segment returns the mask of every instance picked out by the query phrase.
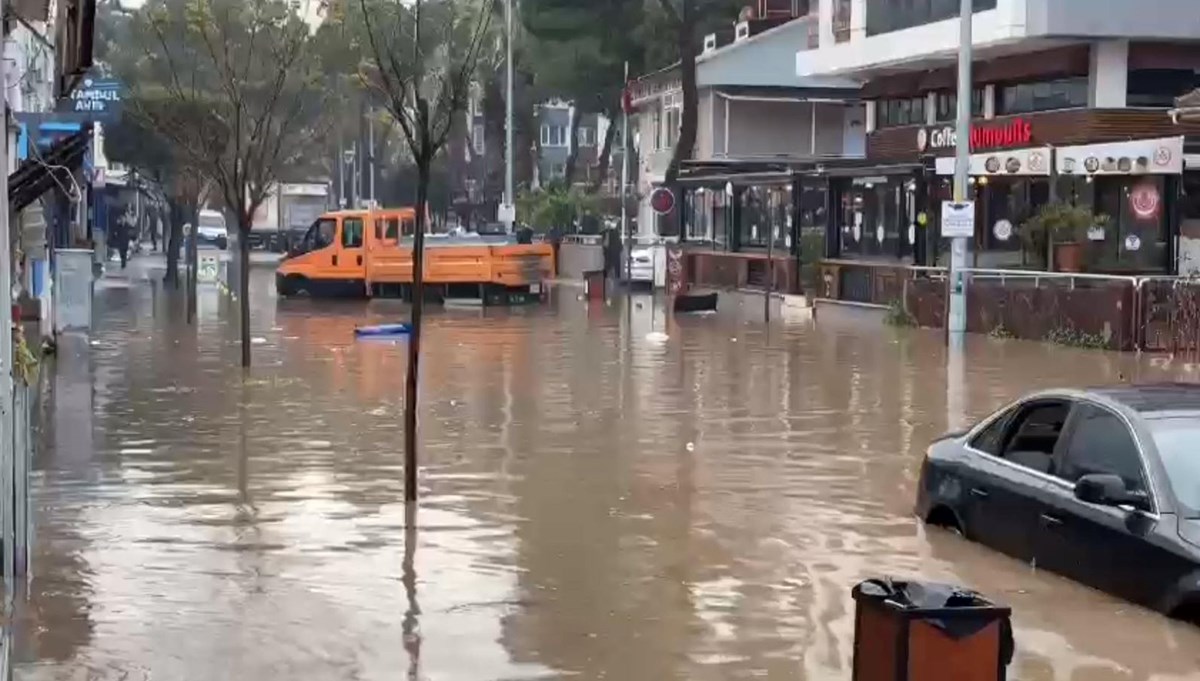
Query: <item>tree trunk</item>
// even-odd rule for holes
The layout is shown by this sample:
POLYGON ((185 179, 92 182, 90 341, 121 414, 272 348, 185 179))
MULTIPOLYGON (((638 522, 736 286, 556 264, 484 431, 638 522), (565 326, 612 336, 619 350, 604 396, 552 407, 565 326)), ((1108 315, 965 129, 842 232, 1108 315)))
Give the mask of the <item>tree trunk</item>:
POLYGON ((665 173, 664 184, 669 186, 674 185, 678 177, 682 162, 691 158, 695 147, 698 123, 698 93, 696 79, 696 59, 695 40, 696 20, 694 8, 695 0, 683 0, 680 15, 677 38, 680 61, 681 86, 683 99, 679 135, 670 163, 665 173))
POLYGON ((173 289, 179 289, 179 261, 182 233, 182 224, 184 209, 178 200, 171 200, 167 228, 167 234, 163 235, 167 251, 166 257, 167 267, 163 282, 173 289))
POLYGON ((197 240, 199 216, 199 207, 198 202, 188 204, 187 217, 187 222, 190 226, 187 245, 187 262, 188 268, 187 283, 187 319, 189 324, 193 323, 196 317, 197 307, 198 244, 197 240))
POLYGON ((572 117, 569 133, 568 142, 569 153, 565 163, 564 174, 564 179, 565 185, 568 189, 573 185, 579 153, 578 133, 584 114, 582 109, 576 108, 572 117))
POLYGON ((245 215, 245 211, 239 210, 239 240, 238 255, 239 259, 238 278, 238 296, 240 323, 241 351, 241 365, 243 369, 249 369, 251 365, 251 354, 249 282, 250 254, 249 236, 251 224, 250 219, 245 215))
POLYGON ((608 178, 611 162, 611 156, 617 128, 617 121, 612 118, 607 128, 600 155, 598 161, 598 169, 597 176, 593 184, 593 189, 598 190, 603 187, 608 178))
POLYGON ((411 321, 404 407, 405 485, 405 505, 415 505, 417 498, 417 426, 420 347, 424 301, 424 235, 426 227, 426 209, 432 159, 431 154, 423 153, 416 160, 418 174, 416 204, 415 228, 413 246, 413 271, 411 321))

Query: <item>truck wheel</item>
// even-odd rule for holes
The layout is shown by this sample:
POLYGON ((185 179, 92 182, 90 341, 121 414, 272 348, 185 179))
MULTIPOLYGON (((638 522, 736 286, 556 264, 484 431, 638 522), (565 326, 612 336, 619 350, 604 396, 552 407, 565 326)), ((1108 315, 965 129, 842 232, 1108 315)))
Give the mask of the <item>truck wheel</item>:
POLYGON ((310 296, 309 285, 309 281, 306 277, 299 275, 290 275, 283 280, 280 294, 286 296, 310 296))

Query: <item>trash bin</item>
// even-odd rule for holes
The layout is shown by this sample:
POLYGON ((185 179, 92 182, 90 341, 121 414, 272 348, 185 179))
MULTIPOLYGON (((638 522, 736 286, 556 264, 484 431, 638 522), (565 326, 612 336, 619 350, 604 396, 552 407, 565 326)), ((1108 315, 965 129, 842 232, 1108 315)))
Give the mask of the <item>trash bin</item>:
POLYGON ((1004 681, 1014 651, 1009 608, 998 606, 976 592, 945 584, 879 579, 862 582, 853 588, 852 594, 856 604, 853 673, 853 681, 1004 681))
POLYGON ((589 300, 596 300, 603 301, 606 297, 606 272, 602 270, 584 271, 585 291, 589 300))

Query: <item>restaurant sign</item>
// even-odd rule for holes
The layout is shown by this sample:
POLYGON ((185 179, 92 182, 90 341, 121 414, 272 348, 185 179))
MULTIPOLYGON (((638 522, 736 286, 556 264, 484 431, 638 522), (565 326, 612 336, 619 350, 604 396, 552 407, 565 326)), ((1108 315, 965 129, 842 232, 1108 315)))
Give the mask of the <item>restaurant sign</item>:
MULTIPOLYGON (((1000 124, 972 125, 970 135, 970 145, 972 149, 991 148, 1013 148, 1025 146, 1032 142, 1032 124, 1027 120, 1020 117, 1000 124)), ((957 143, 956 127, 950 125, 933 128, 919 128, 917 134, 917 145, 920 152, 954 148, 957 143)))
POLYGON ((1183 137, 1161 138, 1065 147, 1056 150, 1057 173, 1061 174, 1100 175, 1177 174, 1183 173, 1183 137))

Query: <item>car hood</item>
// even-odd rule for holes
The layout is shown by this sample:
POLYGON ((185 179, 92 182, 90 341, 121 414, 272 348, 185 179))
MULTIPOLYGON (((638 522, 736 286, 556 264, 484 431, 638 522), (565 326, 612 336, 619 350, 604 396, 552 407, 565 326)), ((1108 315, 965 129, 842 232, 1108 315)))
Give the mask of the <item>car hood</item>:
POLYGON ((1180 518, 1179 523, 1179 535, 1187 542, 1200 549, 1200 519, 1194 518, 1180 518))

